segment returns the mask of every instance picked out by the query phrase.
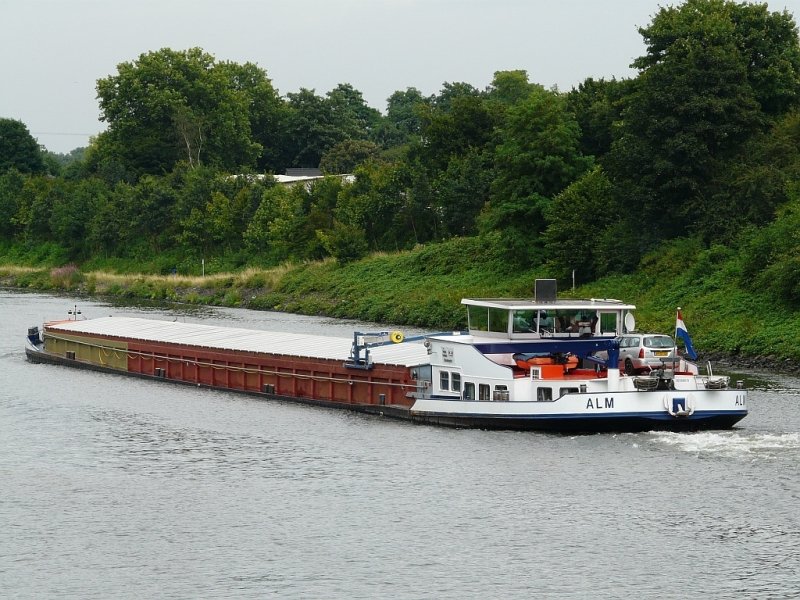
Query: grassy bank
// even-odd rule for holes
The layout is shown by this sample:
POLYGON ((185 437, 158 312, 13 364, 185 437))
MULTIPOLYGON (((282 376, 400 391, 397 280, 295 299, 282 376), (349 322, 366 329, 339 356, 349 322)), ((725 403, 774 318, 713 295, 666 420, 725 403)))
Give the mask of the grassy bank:
MULTIPOLYGON (((509 272, 475 239, 463 239, 395 254, 379 254, 346 266, 329 261, 264 269, 250 268, 232 273, 214 273, 204 276, 123 274, 107 271, 84 271, 73 265, 55 268, 0 266, 0 284, 20 288, 100 296, 265 309, 357 319, 438 329, 462 327, 465 323, 461 297, 531 297, 534 279, 548 276, 544 271, 509 272)), ((792 307, 776 304, 765 296, 742 288, 736 257, 723 248, 701 249, 688 242, 679 242, 642 261, 641 269, 634 275, 610 277, 573 290, 561 282, 562 296, 617 298, 637 304, 638 329, 671 333, 674 327, 676 307, 680 306, 697 348, 704 352, 800 363, 800 349, 795 342, 800 335, 800 313, 792 307)))

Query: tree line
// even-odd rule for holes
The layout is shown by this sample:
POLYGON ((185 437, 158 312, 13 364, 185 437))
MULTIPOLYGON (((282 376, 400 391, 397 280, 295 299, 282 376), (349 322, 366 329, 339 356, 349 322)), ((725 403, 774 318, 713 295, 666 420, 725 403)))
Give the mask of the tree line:
POLYGON ((201 49, 153 51, 118 66, 117 72, 96 82, 100 113, 108 128, 64 165, 40 150, 22 122, 0 118, 0 238, 8 249, 42 249, 64 260, 84 261, 93 258, 154 260, 164 269, 190 270, 202 258, 215 257, 230 266, 322 259, 355 260, 373 251, 395 251, 464 236, 482 236, 496 263, 510 270, 541 265, 560 279, 575 272, 580 282, 633 270, 666 241, 688 237, 737 252, 741 258, 740 276, 744 284, 770 290, 781 300, 800 302, 800 239, 800 48, 795 20, 789 12, 771 12, 766 5, 717 0, 688 0, 678 6, 660 8, 649 25, 639 29, 647 51, 633 62, 638 74, 630 79, 588 79, 567 93, 530 82, 525 71, 499 71, 484 90, 465 83, 447 83, 429 98, 412 87, 389 96, 385 114, 371 108, 350 84, 341 84, 322 96, 307 88, 281 97, 264 70, 253 64, 221 63, 201 49), (354 174, 352 183, 332 176, 309 186, 283 186, 262 175, 282 173, 289 167, 317 167, 329 175, 354 174))

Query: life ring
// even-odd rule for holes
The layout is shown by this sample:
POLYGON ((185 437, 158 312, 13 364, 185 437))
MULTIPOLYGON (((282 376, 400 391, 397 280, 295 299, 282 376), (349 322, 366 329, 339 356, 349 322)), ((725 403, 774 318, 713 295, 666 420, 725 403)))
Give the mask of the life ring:
POLYGON ((694 399, 693 395, 688 393, 683 397, 674 397, 669 394, 665 394, 663 398, 664 406, 665 410, 673 417, 679 418, 692 416, 695 410, 694 405, 694 399))
POLYGON ((404 338, 404 336, 402 332, 398 331, 393 331, 392 333, 391 331, 389 338, 392 343, 399 343, 403 342, 404 338))

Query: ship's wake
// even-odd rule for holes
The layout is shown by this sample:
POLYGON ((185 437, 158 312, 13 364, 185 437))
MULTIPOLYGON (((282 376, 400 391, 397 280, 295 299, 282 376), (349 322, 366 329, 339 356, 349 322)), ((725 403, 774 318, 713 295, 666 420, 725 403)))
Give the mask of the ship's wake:
POLYGON ((717 431, 685 433, 655 432, 651 434, 653 441, 660 445, 671 447, 679 451, 701 455, 713 455, 737 458, 779 458, 786 455, 795 455, 800 453, 800 432, 751 432, 739 430, 721 432, 717 431))

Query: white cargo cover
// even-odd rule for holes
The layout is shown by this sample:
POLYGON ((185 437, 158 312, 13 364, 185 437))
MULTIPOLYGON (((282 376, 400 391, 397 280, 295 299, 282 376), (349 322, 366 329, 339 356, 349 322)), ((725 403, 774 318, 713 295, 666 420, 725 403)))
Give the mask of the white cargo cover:
MULTIPOLYGON (((350 355, 353 338, 330 337, 297 333, 275 332, 126 317, 104 317, 83 321, 66 321, 46 324, 47 330, 88 334, 146 342, 155 342, 220 350, 266 353, 280 355, 329 359, 345 362, 350 355)), ((369 349, 372 363, 412 367, 428 363, 428 352, 420 340, 374 347, 369 349)))

